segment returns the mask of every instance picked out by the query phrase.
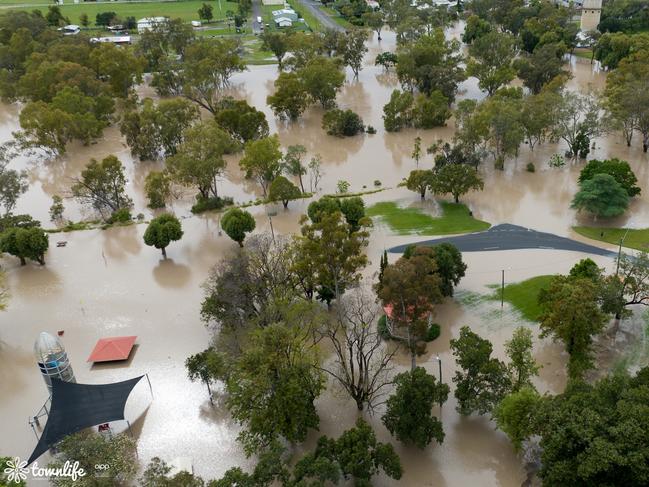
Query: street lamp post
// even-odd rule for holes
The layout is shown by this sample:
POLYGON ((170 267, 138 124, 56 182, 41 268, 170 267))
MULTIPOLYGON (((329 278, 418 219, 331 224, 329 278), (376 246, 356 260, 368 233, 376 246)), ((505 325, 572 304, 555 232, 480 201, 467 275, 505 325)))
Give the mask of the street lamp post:
MULTIPOLYGON (((440 386, 442 383, 442 370, 441 359, 438 354, 436 357, 437 362, 438 360, 439 374, 439 380, 440 386)), ((441 397, 440 400, 440 409, 441 411, 442 404, 441 397)))
POLYGON ((267 214, 269 221, 273 242, 275 245, 275 239, 274 230, 272 222, 272 217, 278 214, 274 211, 273 210, 269 210, 268 212, 267 210, 267 214))

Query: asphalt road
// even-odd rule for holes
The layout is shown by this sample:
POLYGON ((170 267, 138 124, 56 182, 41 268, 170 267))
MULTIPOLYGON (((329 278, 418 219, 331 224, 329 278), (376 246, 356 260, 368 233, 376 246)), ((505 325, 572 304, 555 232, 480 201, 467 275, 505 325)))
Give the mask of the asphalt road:
MULTIPOLYGON (((446 237, 418 242, 414 244, 430 246, 446 242, 452 243, 462 252, 492 251, 530 249, 553 249, 589 253, 597 255, 614 257, 617 253, 567 238, 548 233, 541 232, 516 225, 506 224, 501 224, 492 227, 486 231, 451 237, 446 237)), ((403 253, 406 247, 410 244, 393 247, 387 250, 392 253, 403 253)))
POLYGON ((324 27, 328 29, 332 29, 338 31, 345 31, 345 29, 334 21, 332 18, 322 11, 319 7, 322 3, 311 0, 299 0, 297 1, 310 11, 324 27))
POLYGON ((252 2, 251 25, 253 34, 257 35, 262 33, 263 31, 262 25, 257 22, 257 18, 262 16, 260 4, 262 0, 253 0, 252 2))

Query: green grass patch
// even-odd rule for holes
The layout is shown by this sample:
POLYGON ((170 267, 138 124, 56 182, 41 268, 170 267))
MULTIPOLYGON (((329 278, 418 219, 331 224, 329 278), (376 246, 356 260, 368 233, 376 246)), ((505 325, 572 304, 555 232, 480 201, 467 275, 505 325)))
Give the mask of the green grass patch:
POLYGON ((319 8, 328 15, 339 25, 347 29, 353 28, 354 26, 342 16, 339 12, 332 8, 323 6, 319 8))
POLYGON ((585 237, 596 240, 609 243, 618 246, 622 238, 624 238, 623 246, 629 248, 646 251, 649 251, 649 228, 641 229, 611 228, 588 227, 576 226, 572 229, 579 234, 585 237), (626 239, 624 237, 626 233, 626 239))
MULTIPOLYGON (((548 287, 553 275, 540 275, 518 283, 507 284, 504 289, 504 301, 509 303, 522 314, 526 320, 534 322, 538 321, 541 313, 541 309, 538 303, 538 296, 540 291, 548 287)), ((501 290, 499 286, 498 289, 488 297, 493 300, 501 300, 501 290)))
MULTIPOLYGON (((226 18, 226 12, 230 10, 236 13, 238 9, 238 2, 220 1, 204 2, 204 0, 185 0, 179 1, 141 2, 134 1, 124 2, 83 2, 78 4, 68 3, 60 6, 62 14, 68 18, 72 24, 79 24, 79 16, 84 13, 89 17, 90 27, 94 27, 96 14, 102 12, 114 12, 123 19, 130 16, 140 19, 145 17, 166 16, 172 18, 180 18, 185 21, 200 20, 198 16, 198 9, 205 3, 210 3, 213 7, 213 22, 226 18)), ((24 10, 31 11, 35 9, 33 5, 10 8, 14 10, 24 10)), ((45 5, 36 8, 46 14, 48 9, 45 5)), ((41 0, 40 4, 48 3, 41 0)), ((19 1, 17 3, 29 3, 19 1)))
POLYGON ((592 59, 592 50, 587 48, 576 48, 573 53, 576 56, 581 58, 586 59, 589 61, 592 59))
POLYGON ((298 15, 300 17, 304 19, 311 31, 320 31, 324 30, 323 26, 320 23, 308 8, 299 3, 295 0, 288 0, 287 2, 291 7, 298 15))
POLYGON ((473 218, 466 205, 443 201, 439 203, 442 209, 442 216, 434 217, 417 208, 402 208, 393 202, 380 202, 368 208, 367 212, 368 216, 378 217, 388 224, 393 232, 402 235, 414 234, 425 235, 442 235, 475 232, 488 229, 491 225, 486 222, 473 218))
POLYGON ((391 189, 387 187, 381 188, 351 193, 339 193, 325 194, 324 197, 337 198, 342 198, 359 196, 377 193, 389 189, 391 189))

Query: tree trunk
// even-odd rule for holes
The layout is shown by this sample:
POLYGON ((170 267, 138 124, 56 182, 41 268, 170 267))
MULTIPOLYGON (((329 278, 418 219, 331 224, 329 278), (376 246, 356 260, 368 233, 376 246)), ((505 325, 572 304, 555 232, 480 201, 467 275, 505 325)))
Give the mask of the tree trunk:
POLYGON ((647 153, 649 146, 649 133, 647 134, 643 134, 643 152, 646 153, 647 153))
POLYGON ((426 188, 425 188, 420 191, 421 198, 422 200, 425 199, 426 188))
POLYGON ((285 209, 287 209, 289 201, 288 200, 284 200, 283 203, 284 210, 285 209))
POLYGON ((305 192, 302 176, 302 174, 298 174, 299 182, 303 195, 305 192))
POLYGON ((243 241, 238 241, 239 246, 242 248, 243 248, 243 241))
POLYGON ((363 411, 363 402, 359 399, 361 398, 357 398, 355 399, 357 407, 357 408, 359 411, 363 411))
POLYGON ((21 266, 25 266, 26 264, 26 262, 25 257, 21 256, 18 258, 20 258, 21 266))
POLYGON ((165 259, 167 258, 166 249, 165 247, 162 247, 161 250, 164 260, 165 259))
POLYGON ((455 203, 458 204, 459 202, 459 195, 454 195, 455 203))
POLYGON ((41 266, 44 266, 45 264, 44 255, 39 255, 37 260, 41 266))
POLYGON ((208 390, 210 403, 213 405, 213 401, 211 388, 209 382, 210 381, 207 381, 205 382, 208 390))

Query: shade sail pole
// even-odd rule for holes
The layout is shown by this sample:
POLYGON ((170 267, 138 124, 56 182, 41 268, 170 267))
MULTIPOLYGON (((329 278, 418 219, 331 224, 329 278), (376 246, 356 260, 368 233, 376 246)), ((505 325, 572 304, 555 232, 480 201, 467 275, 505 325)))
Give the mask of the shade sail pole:
POLYGON ((153 394, 151 382, 149 376, 147 372, 145 375, 150 388, 150 392, 153 400, 154 395, 153 394))

